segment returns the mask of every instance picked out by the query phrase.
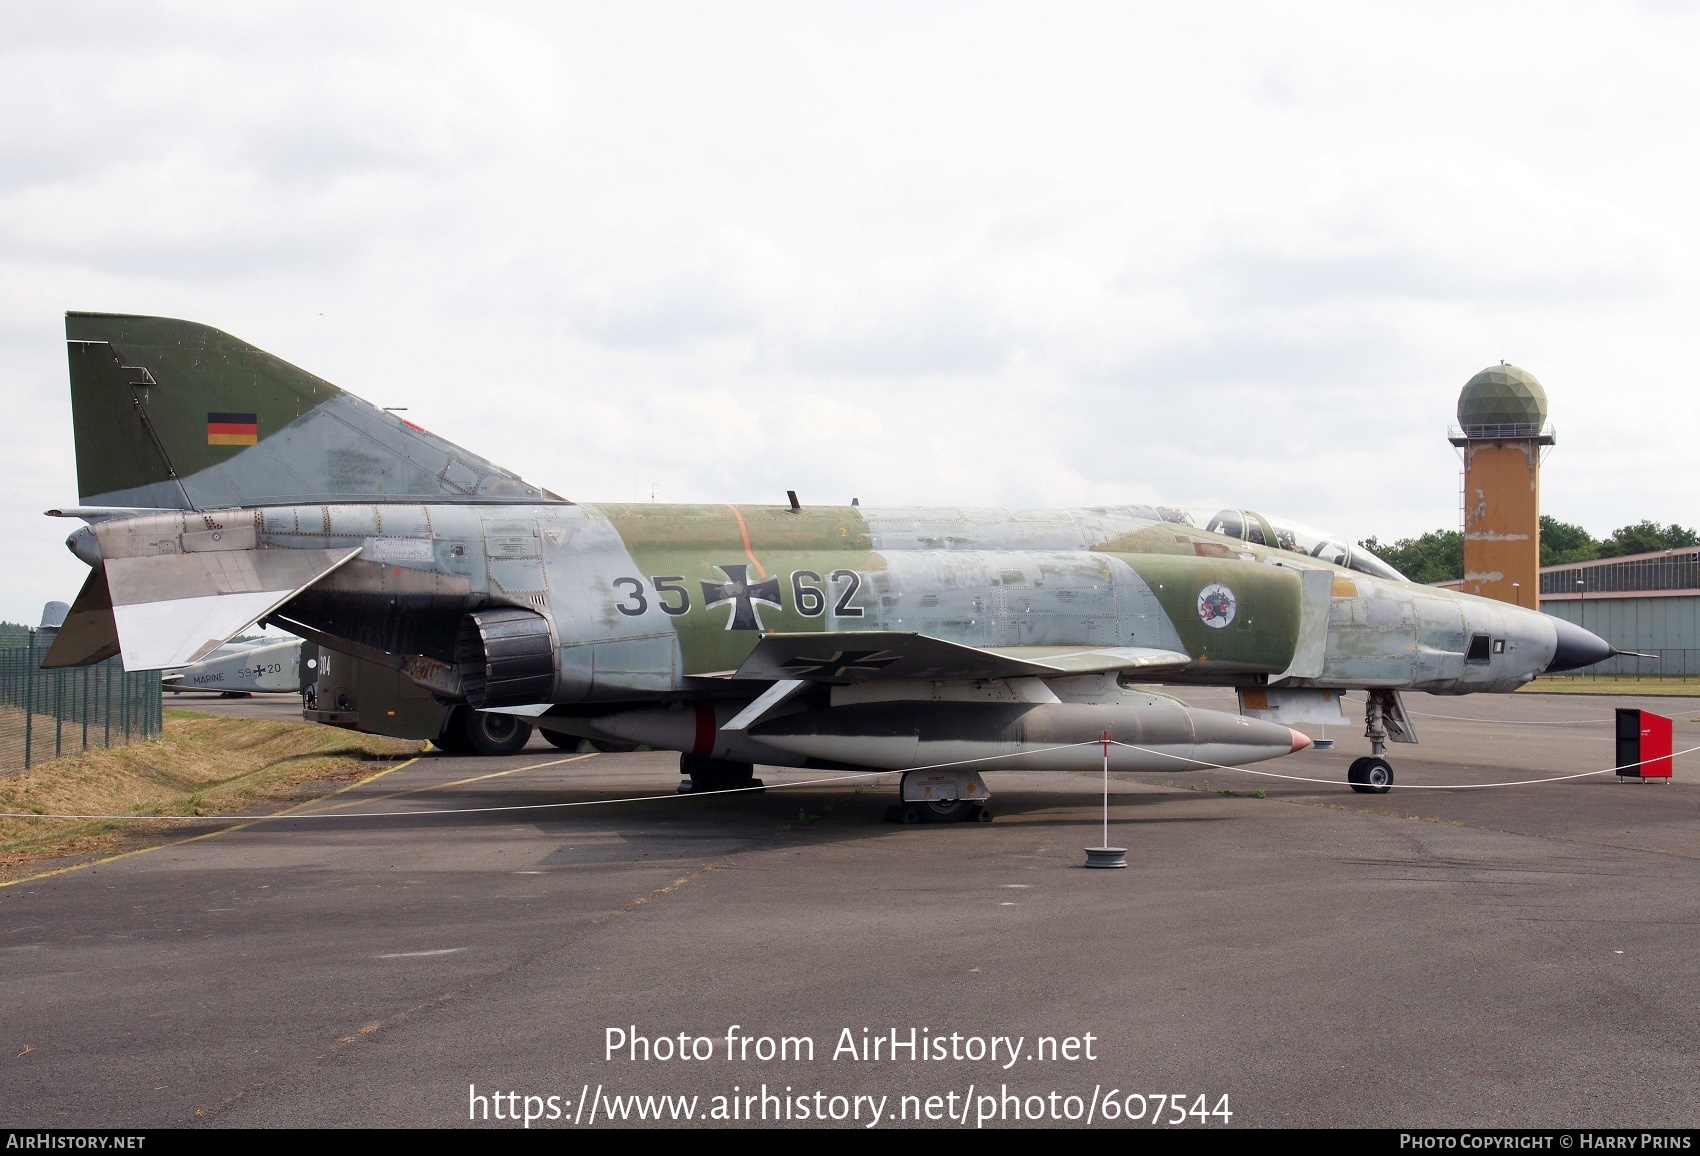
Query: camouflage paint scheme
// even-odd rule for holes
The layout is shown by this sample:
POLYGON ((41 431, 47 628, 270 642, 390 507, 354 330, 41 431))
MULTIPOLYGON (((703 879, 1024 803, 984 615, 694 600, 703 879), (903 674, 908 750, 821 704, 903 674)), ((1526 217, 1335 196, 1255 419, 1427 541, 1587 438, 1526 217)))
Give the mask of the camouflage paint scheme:
POLYGON ((1327 652, 1320 672, 1293 685, 1360 687, 1383 685, 1446 691, 1493 690, 1528 680, 1530 663, 1511 664, 1527 650, 1544 666, 1539 637, 1514 638, 1514 608, 1445 591, 1379 579, 1162 521, 1140 508, 1068 511, 940 510, 641 505, 597 506, 561 503, 487 510, 457 505, 334 505, 143 515, 98 529, 106 557, 171 555, 212 520, 231 548, 359 548, 361 554, 297 599, 290 609, 329 635, 368 646, 417 640, 421 651, 450 661, 444 631, 436 641, 394 619, 505 605, 543 610, 555 627, 560 673, 554 702, 609 700, 685 689, 690 676, 724 676, 738 669, 763 634, 838 631, 912 632, 980 648, 1145 648, 1184 653, 1192 662, 1164 672, 1169 680, 1244 685, 1286 670, 1294 657, 1301 616, 1300 572, 1325 569, 1330 575, 1327 652), (1210 585, 1226 586, 1237 599, 1233 620, 1220 628, 1207 627, 1196 608, 1200 591, 1210 585), (1477 667, 1463 663, 1467 608, 1469 629, 1518 644, 1477 667), (339 595, 379 599, 388 613, 347 619, 339 595), (744 600, 720 590, 736 580, 750 591, 744 600))
POLYGON ((553 653, 553 683, 534 700, 558 705, 557 722, 586 704, 750 700, 783 675, 838 687, 883 679, 916 684, 1043 677, 1066 689, 1071 676, 1259 687, 1417 688, 1449 693, 1515 689, 1552 663, 1558 643, 1550 617, 1405 581, 1378 560, 1338 547, 1305 551, 1278 521, 1247 511, 1222 511, 1206 530, 1178 511, 1133 505, 1057 510, 571 503, 229 335, 189 321, 73 313, 67 318, 79 482, 87 522, 67 543, 96 569, 72 613, 60 664, 115 650, 114 606, 121 624, 195 597, 260 606, 274 585, 284 596, 255 613, 307 637, 395 666, 453 698, 468 615, 500 607, 535 615, 553 653), (283 555, 318 561, 269 582, 283 555), (1486 635, 1492 651, 1466 657, 1473 638, 1486 635), (252 444, 231 444, 230 430, 252 429, 252 444))

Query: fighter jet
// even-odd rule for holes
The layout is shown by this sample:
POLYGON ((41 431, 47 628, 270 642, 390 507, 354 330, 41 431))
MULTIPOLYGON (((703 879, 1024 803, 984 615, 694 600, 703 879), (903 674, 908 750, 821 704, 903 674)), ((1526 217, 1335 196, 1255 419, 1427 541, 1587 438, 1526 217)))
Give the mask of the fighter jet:
POLYGON ((165 688, 174 692, 193 690, 219 693, 226 697, 246 697, 253 694, 298 694, 301 690, 300 670, 301 639, 256 639, 229 643, 216 649, 200 661, 163 672, 162 681, 165 688))
POLYGON ((560 736, 678 751, 691 790, 752 785, 754 764, 907 773, 900 790, 906 817, 986 816, 983 771, 1054 770, 1180 771, 1276 758, 1311 745, 1290 723, 1341 721, 1341 692, 1365 690, 1368 750, 1347 775, 1355 790, 1385 792, 1394 781, 1384 744, 1417 738, 1398 692, 1497 692, 1608 657, 1610 645, 1573 625, 1530 610, 1412 583, 1364 550, 1258 512, 1123 505, 1054 510, 803 505, 583 504, 565 499, 230 335, 191 321, 71 312, 67 330, 80 505, 48 512, 86 521, 66 542, 92 568, 47 662, 62 667, 121 654, 127 670, 195 663, 257 621, 391 669, 465 711, 502 712, 560 736), (1240 713, 1191 708, 1153 685, 1235 687, 1240 713))

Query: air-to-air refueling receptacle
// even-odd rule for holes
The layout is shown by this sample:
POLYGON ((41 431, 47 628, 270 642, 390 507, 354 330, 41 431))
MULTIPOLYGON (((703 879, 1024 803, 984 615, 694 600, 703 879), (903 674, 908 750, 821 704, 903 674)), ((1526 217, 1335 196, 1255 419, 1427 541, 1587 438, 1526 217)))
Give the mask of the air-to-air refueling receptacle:
POLYGON ((1112 770, 1175 771, 1277 758, 1311 744, 1288 723, 1341 721, 1340 691, 1366 689, 1369 754, 1351 766, 1354 788, 1380 792, 1393 782, 1383 744, 1416 739, 1398 692, 1509 692, 1541 673, 1600 661, 1612 648, 1588 632, 1530 609, 1413 584, 1363 549, 1249 510, 1195 511, 1136 505, 1053 510, 777 505, 582 504, 566 500, 229 335, 194 322, 74 312, 66 318, 81 506, 51 512, 85 520, 67 543, 92 569, 48 660, 74 666, 121 652, 127 670, 193 663, 257 620, 396 671, 467 713, 495 711, 563 736, 676 750, 695 790, 750 784, 754 765, 910 771, 901 788, 912 817, 980 814, 986 770, 1098 770, 1105 730, 1112 770), (1193 708, 1150 688, 1151 683, 1237 687, 1240 714, 1193 708))

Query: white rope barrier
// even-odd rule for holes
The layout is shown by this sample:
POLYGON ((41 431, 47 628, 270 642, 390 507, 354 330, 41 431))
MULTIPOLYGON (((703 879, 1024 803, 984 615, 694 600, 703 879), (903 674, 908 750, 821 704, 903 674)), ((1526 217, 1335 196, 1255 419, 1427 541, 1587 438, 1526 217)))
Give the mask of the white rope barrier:
MULTIPOLYGON (((945 768, 1008 758, 1033 756, 1076 747, 1101 745, 1099 739, 1084 742, 1058 745, 1012 755, 999 755, 899 769, 862 771, 820 778, 758 786, 727 788, 707 791, 618 798, 490 807, 374 812, 318 812, 303 810, 271 815, 250 816, 233 813, 222 815, 180 815, 9 813, 0 812, 0 818, 82 820, 86 821, 105 820, 214 821, 239 818, 246 822, 326 818, 414 817, 540 810, 683 799, 785 789, 848 781, 873 779, 888 775, 945 768)), ((339 805, 357 806, 358 800, 339 805)))
POLYGON ((1556 720, 1503 719, 1489 719, 1466 716, 1457 716, 1428 712, 1407 711, 1411 716, 1437 719, 1510 726, 1543 725, 1606 725, 1612 720, 1606 719, 1556 720))
MULTIPOLYGON (((23 812, 0 812, 0 818, 96 821, 139 821, 214 822, 239 818, 244 824, 262 822, 331 819, 409 818, 434 816, 524 812, 724 796, 748 792, 789 789, 849 781, 864 781, 889 775, 964 766, 990 761, 1041 755, 1060 750, 1102 745, 1101 738, 1012 754, 1003 754, 881 771, 856 772, 799 781, 699 792, 662 794, 619 798, 485 807, 369 812, 354 811, 320 812, 305 810, 258 816, 235 814, 211 815, 70 814, 23 812)), ((1284 774, 1216 763, 1111 739, 1109 744, 1189 764, 1196 768, 1234 772, 1272 779, 1337 787, 1344 785, 1338 780, 1284 774)), ((1400 784, 1397 790, 1471 790, 1544 784, 1616 773, 1666 758, 1571 774, 1498 783, 1434 785, 1400 784)), ((1668 755, 1672 759, 1700 751, 1698 745, 1668 755)), ((343 806, 359 804, 353 800, 343 806)))
MULTIPOLYGON (((1469 790, 1542 784, 1616 773, 1668 758, 1672 759, 1699 751, 1699 745, 1664 756, 1621 766, 1551 777, 1496 783, 1440 785, 1395 785, 1399 791, 1424 790, 1469 790)), ((1112 740, 1112 744, 1123 746, 1150 754, 1176 759, 1210 769, 1236 772, 1262 777, 1299 782, 1339 786, 1339 781, 1281 774, 1213 763, 1112 740)))

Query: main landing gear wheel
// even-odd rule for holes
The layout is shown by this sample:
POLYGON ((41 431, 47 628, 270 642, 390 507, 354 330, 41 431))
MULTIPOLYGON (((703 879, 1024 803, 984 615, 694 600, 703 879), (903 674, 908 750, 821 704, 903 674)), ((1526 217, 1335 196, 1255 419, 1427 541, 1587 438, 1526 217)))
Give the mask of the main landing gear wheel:
POLYGON ((576 736, 542 728, 538 728, 541 735, 549 744, 564 751, 577 752, 584 740, 576 736))
POLYGON ((462 708, 451 711, 444 723, 442 732, 431 742, 437 749, 449 755, 468 755, 474 753, 460 733, 460 728, 457 724, 462 708))
POLYGON ((510 755, 521 751, 530 739, 533 728, 530 724, 512 715, 479 712, 468 707, 460 707, 455 710, 436 745, 451 753, 490 756, 510 755))
POLYGON ((637 744, 629 744, 603 740, 584 739, 577 736, 537 727, 538 733, 549 743, 559 749, 570 752, 629 753, 637 749, 637 744))
POLYGON ((1348 771, 1348 780, 1354 792, 1380 794, 1387 793, 1393 784, 1394 776, 1392 767, 1386 760, 1379 757, 1362 757, 1353 762, 1348 771))

